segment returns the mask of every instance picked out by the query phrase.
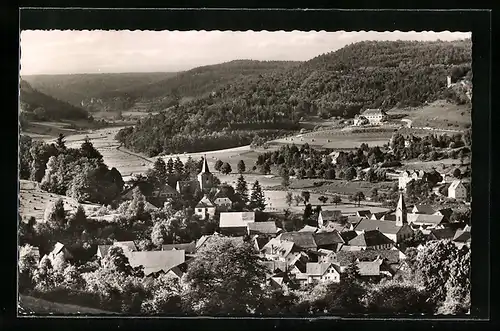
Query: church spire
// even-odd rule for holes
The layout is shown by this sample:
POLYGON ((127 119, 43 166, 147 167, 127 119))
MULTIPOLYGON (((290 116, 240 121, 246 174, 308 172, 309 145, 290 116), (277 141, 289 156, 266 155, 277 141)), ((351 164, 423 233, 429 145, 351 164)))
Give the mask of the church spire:
POLYGON ((400 195, 395 214, 396 214, 396 225, 398 226, 402 226, 407 223, 407 211, 403 195, 401 192, 400 195))
POLYGON ((201 173, 210 173, 207 160, 206 153, 203 158, 203 164, 201 173))

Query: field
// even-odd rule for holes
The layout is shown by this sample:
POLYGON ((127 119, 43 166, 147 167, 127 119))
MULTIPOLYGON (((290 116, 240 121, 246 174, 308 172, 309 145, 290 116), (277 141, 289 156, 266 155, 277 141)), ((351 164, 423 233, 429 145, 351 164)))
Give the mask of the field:
MULTIPOLYGON (((55 202, 57 199, 62 198, 64 202, 65 211, 75 211, 79 203, 76 200, 69 197, 50 193, 43 191, 39 188, 38 183, 25 180, 20 180, 19 207, 19 211, 23 220, 25 220, 32 216, 39 220, 43 219, 46 206, 50 202, 55 202)), ((99 205, 87 204, 82 204, 87 214, 94 210, 99 205)))
POLYGON ((30 296, 20 295, 18 305, 22 308, 20 314, 22 316, 24 312, 26 315, 31 314, 83 314, 81 315, 90 314, 115 314, 117 313, 97 309, 84 307, 75 305, 52 302, 41 299, 35 298, 30 296))
POLYGON ((450 129, 461 130, 470 127, 472 119, 471 120, 470 106, 464 105, 457 105, 451 104, 445 101, 437 101, 425 106, 403 110, 392 110, 387 113, 390 114, 403 114, 408 115, 404 118, 411 120, 413 127, 429 127, 439 129, 450 129))

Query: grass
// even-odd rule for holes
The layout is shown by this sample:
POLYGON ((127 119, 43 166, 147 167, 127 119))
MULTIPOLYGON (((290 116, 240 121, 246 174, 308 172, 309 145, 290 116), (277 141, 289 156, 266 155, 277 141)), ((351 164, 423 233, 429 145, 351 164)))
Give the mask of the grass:
POLYGON ((117 313, 91 308, 68 304, 58 303, 45 300, 29 296, 20 295, 19 300, 19 306, 22 307, 21 315, 24 311, 25 314, 54 314, 58 315, 63 314, 79 314, 83 315, 90 314, 88 315, 109 314, 117 314, 117 313))
MULTIPOLYGON (((62 198, 64 202, 64 207, 68 212, 76 210, 78 203, 75 199, 65 196, 49 193, 44 191, 39 188, 38 183, 25 180, 20 180, 19 207, 19 211, 22 219, 25 220, 32 216, 39 220, 43 219, 46 206, 50 202, 55 202, 57 199, 62 198)), ((86 204, 82 204, 87 214, 94 210, 99 205, 86 204)))

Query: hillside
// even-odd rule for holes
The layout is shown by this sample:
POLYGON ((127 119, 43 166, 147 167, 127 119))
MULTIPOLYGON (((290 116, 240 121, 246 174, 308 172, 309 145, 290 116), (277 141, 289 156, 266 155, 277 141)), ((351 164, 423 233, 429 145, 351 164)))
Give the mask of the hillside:
MULTIPOLYGON (((192 101, 181 104, 165 113, 143 120, 133 129, 123 130, 118 137, 125 146, 135 151, 151 154, 176 152, 180 147, 193 151, 201 146, 200 140, 210 140, 216 131, 218 140, 224 130, 244 130, 290 128, 303 117, 318 115, 324 118, 335 116, 349 118, 367 108, 386 108, 415 107, 440 99, 453 99, 453 95, 447 88, 447 75, 471 76, 471 40, 448 42, 427 42, 405 41, 361 42, 347 46, 337 51, 321 55, 308 61, 291 67, 275 68, 262 74, 238 75, 227 84, 222 83, 207 95, 200 95, 192 101)), ((150 94, 150 101, 156 98, 150 94)))
POLYGON ((80 107, 77 107, 66 102, 56 99, 33 88, 27 81, 21 80, 20 85, 20 107, 22 118, 28 120, 36 120, 40 121, 55 120, 71 120, 88 119, 88 112, 80 107))
POLYGON ((79 74, 57 75, 30 75, 21 77, 39 91, 69 103, 75 106, 82 106, 83 100, 83 106, 91 110, 99 106, 99 100, 108 93, 125 89, 132 89, 137 86, 143 86, 154 83, 175 75, 176 73, 105 73, 101 74, 79 74))

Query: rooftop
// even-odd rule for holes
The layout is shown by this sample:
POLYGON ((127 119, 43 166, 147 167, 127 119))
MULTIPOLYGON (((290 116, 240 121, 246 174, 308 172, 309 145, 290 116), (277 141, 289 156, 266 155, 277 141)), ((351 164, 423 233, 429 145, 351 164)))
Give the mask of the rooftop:
POLYGON ((220 228, 229 227, 247 227, 247 223, 254 222, 255 220, 255 212, 220 212, 220 228))
POLYGON ((299 247, 303 249, 315 249, 318 247, 317 246, 314 239, 313 233, 309 232, 286 232, 288 233, 283 233, 279 236, 281 241, 282 240, 288 241, 292 242, 299 247))
POLYGON ((407 214, 407 219, 409 223, 419 223, 432 225, 436 225, 440 224, 443 220, 444 216, 440 215, 436 215, 418 214, 407 214))
POLYGON ((185 250, 169 250, 167 251, 150 251, 128 252, 126 254, 132 267, 144 266, 144 273, 146 276, 152 273, 155 273, 159 271, 164 271, 166 272, 172 268, 185 262, 185 250))
POLYGON ((254 233, 254 232, 258 233, 267 234, 275 234, 277 233, 277 229, 276 225, 274 221, 271 221, 267 222, 251 222, 247 224, 248 229, 250 233, 254 233))
POLYGON ((349 245, 351 246, 370 247, 395 243, 390 239, 377 230, 372 230, 370 231, 366 231, 360 234, 356 237, 349 241, 349 245))
POLYGON ((387 220, 362 219, 355 227, 355 231, 369 231, 378 230, 382 233, 392 234, 396 234, 400 231, 401 227, 397 226, 395 221, 387 220))

